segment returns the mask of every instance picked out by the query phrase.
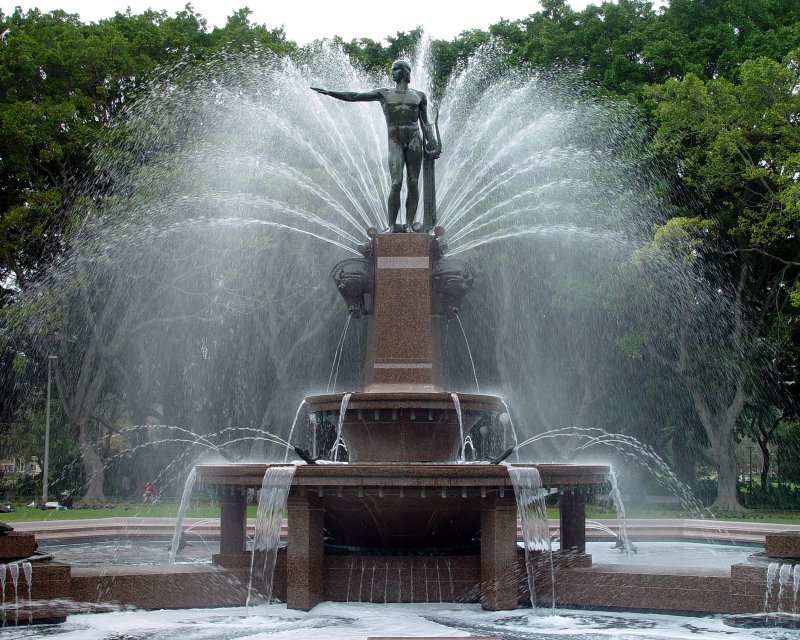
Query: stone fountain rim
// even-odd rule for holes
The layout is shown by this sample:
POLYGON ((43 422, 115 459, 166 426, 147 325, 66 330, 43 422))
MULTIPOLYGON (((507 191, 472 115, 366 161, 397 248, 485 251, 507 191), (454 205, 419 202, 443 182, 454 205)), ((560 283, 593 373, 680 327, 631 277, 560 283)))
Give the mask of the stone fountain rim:
MULTIPOLYGON (((439 408, 454 409, 453 392, 439 391, 360 391, 319 394, 315 394, 304 397, 306 404, 313 409, 320 410, 319 405, 325 405, 325 409, 339 409, 344 396, 350 393, 348 404, 348 409, 368 408, 376 408, 385 404, 392 403, 393 407, 386 408, 439 408)), ((491 394, 467 393, 455 392, 463 410, 476 410, 478 406, 502 408, 503 401, 501 397, 491 394)))
POLYGON ((296 466, 293 485, 306 486, 340 484, 388 486, 394 484, 405 486, 457 486, 489 484, 508 487, 513 486, 507 467, 538 468, 543 486, 584 487, 601 485, 608 482, 609 465, 531 464, 497 465, 485 464, 416 463, 410 464, 396 463, 392 464, 366 463, 299 465, 284 463, 221 463, 197 465, 198 482, 211 485, 219 484, 260 487, 267 468, 296 466))

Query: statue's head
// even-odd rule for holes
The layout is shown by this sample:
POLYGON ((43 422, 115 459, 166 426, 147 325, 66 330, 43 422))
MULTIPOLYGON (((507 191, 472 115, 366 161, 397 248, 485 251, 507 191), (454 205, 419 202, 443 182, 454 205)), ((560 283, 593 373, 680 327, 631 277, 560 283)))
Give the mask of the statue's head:
POLYGON ((392 66, 392 77, 395 82, 403 80, 406 82, 410 82, 411 76, 411 66, 408 61, 401 59, 394 62, 392 66))

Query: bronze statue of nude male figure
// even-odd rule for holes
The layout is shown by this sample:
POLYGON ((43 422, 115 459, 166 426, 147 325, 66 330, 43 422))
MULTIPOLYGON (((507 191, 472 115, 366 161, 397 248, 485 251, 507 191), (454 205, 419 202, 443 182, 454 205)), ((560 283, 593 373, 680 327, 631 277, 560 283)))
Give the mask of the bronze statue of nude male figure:
POLYGON ((439 156, 441 147, 427 114, 427 98, 424 93, 410 88, 411 65, 405 60, 396 60, 392 66, 392 78, 395 83, 395 88, 381 88, 366 92, 343 92, 311 87, 314 91, 346 102, 361 102, 376 101, 380 102, 387 123, 388 137, 389 165, 391 184, 388 200, 388 214, 390 230, 403 231, 402 225, 397 224, 404 167, 407 179, 406 220, 409 228, 414 223, 419 201, 419 175, 424 153, 435 158, 439 156), (422 136, 419 130, 422 124, 422 136))

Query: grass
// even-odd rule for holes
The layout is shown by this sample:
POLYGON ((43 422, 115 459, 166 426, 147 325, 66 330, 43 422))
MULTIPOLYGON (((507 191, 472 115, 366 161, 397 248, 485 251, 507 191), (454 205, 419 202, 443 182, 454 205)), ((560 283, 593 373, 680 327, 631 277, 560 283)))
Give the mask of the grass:
MULTIPOLYGON (((141 503, 122 503, 111 506, 103 506, 99 508, 59 510, 31 508, 23 506, 15 507, 15 511, 8 513, 0 513, 0 520, 8 523, 30 521, 49 521, 123 517, 133 518, 137 517, 146 518, 158 517, 173 518, 177 516, 179 506, 178 503, 145 504, 141 503)), ((186 512, 185 517, 190 518, 219 518, 219 505, 209 504, 189 505, 186 512)), ((257 505, 248 505, 248 517, 255 518, 257 505)))
MULTIPOLYGON (((177 516, 179 506, 177 502, 169 502, 157 504, 134 502, 123 503, 91 509, 47 510, 18 506, 10 513, 0 513, 0 521, 12 522, 55 520, 67 520, 121 517, 135 518, 168 517, 173 518, 177 516)), ((751 510, 739 513, 715 514, 714 519, 723 520, 787 524, 800 524, 800 512, 780 512, 757 510, 751 510)), ((627 519, 650 519, 693 518, 697 516, 676 510, 634 507, 626 509, 627 519)), ((186 513, 186 518, 219 518, 219 505, 207 503, 190 505, 186 513)), ((587 504, 586 517, 592 519, 615 519, 617 514, 612 510, 587 504)), ((255 518, 257 505, 248 505, 248 518, 255 518)), ((550 507, 548 511, 548 517, 554 519, 559 517, 558 509, 550 507)))

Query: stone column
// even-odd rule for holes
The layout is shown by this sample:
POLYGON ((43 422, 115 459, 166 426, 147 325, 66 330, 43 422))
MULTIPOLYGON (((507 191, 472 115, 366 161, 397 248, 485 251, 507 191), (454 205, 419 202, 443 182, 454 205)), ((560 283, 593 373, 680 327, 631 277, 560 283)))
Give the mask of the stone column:
POLYGON ((518 604, 518 595, 516 571, 517 567, 517 513, 513 490, 508 488, 502 498, 498 495, 484 499, 481 508, 481 586, 480 599, 483 610, 508 610, 516 608, 518 604))
POLYGON ((366 391, 439 391, 442 384, 442 364, 438 319, 433 313, 432 268, 433 238, 426 234, 414 233, 378 234, 374 241, 375 276, 372 313, 368 318, 369 325, 365 379, 366 391))
POLYGON ((300 488, 290 490, 288 502, 287 579, 287 607, 291 609, 309 610, 324 599, 324 577, 323 510, 321 501, 318 496, 311 494, 300 488))
POLYGON ((246 490, 240 487, 222 485, 217 488, 220 502, 220 552, 214 558, 214 563, 224 566, 240 566, 243 562, 242 556, 246 556, 246 490))
POLYGON ((568 551, 584 553, 586 548, 585 517, 586 495, 582 493, 578 493, 566 488, 560 497, 560 538, 562 551, 568 551))

